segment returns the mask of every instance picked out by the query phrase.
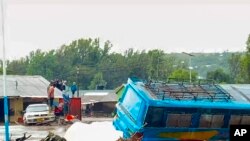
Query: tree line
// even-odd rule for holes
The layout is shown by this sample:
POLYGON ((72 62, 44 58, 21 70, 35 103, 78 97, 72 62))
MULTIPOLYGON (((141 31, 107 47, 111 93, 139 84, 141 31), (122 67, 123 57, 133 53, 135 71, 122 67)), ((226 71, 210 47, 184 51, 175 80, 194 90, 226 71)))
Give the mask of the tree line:
POLYGON ((228 63, 228 68, 226 69, 222 67, 216 69, 216 70, 208 72, 207 74, 207 78, 210 79, 212 79, 219 83, 231 83, 240 84, 244 83, 246 84, 250 83, 250 33, 246 42, 246 51, 244 52, 236 52, 231 54, 228 58, 227 62, 224 63, 228 63))
MULTIPOLYGON (((89 38, 87 39, 80 39, 73 41, 68 45, 63 45, 58 49, 46 52, 39 49, 31 52, 27 56, 17 60, 7 61, 7 74, 22 75, 40 75, 49 80, 58 79, 66 80, 70 83, 75 82, 79 85, 80 89, 94 89, 99 85, 104 85, 106 89, 113 89, 126 82, 127 78, 135 76, 144 79, 166 81, 170 78, 189 79, 189 66, 188 61, 183 62, 178 56, 172 54, 168 54, 161 50, 157 49, 146 51, 144 50, 140 51, 129 48, 123 54, 114 52, 110 52, 113 46, 110 41, 106 41, 103 46, 100 45, 100 41, 98 38, 94 39, 89 38)), ((209 79, 213 79, 219 83, 250 83, 250 37, 249 35, 247 42, 246 52, 242 53, 232 53, 225 64, 228 64, 228 69, 218 67, 216 70, 208 71, 206 77, 209 79)), ((192 70, 192 79, 196 80, 201 72, 197 72, 197 70, 192 70)), ((195 61, 198 63, 200 59, 195 61)))

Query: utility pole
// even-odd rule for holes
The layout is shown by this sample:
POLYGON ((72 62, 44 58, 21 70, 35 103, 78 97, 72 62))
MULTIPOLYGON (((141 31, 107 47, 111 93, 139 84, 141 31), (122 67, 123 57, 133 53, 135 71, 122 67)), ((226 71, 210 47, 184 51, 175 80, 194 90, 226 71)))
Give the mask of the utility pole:
POLYGON ((4 105, 4 111, 5 127, 5 141, 9 141, 10 140, 9 135, 9 123, 8 119, 9 121, 8 112, 9 108, 8 107, 8 98, 6 94, 6 66, 5 49, 6 44, 5 39, 5 23, 6 25, 5 20, 6 13, 5 6, 5 1, 3 0, 1 0, 1 4, 2 20, 2 39, 3 45, 2 43, 3 57, 3 63, 2 61, 3 67, 3 89, 4 105))
POLYGON ((194 55, 184 52, 181 53, 185 54, 189 56, 189 72, 190 84, 192 81, 192 75, 191 68, 192 70, 191 63, 191 57, 195 56, 194 55))

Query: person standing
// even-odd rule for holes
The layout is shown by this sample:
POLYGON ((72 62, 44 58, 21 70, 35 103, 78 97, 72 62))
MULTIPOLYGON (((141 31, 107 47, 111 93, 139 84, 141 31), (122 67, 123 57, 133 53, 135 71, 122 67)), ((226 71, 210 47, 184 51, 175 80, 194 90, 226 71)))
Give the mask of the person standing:
POLYGON ((50 83, 47 88, 47 104, 50 105, 50 95, 49 97, 50 93, 49 95, 50 91, 50 87, 52 86, 53 82, 51 80, 50 83))
POLYGON ((49 86, 48 97, 49 101, 49 105, 51 109, 53 108, 54 94, 55 88, 55 84, 53 84, 55 83, 51 84, 50 88, 49 86))
POLYGON ((64 107, 63 108, 65 117, 67 114, 68 116, 69 111, 69 107, 70 101, 69 94, 65 91, 63 89, 62 95, 64 103, 64 107))
POLYGON ((74 97, 74 95, 77 90, 77 86, 75 82, 73 82, 73 85, 71 87, 72 97, 74 97))

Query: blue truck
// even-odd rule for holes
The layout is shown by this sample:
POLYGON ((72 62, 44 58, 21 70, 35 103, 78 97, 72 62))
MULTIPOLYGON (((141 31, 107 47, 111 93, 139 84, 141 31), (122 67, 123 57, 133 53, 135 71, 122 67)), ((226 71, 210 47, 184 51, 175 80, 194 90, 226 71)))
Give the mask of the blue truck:
POLYGON ((174 82, 175 83, 161 82, 149 82, 138 80, 140 79, 129 78, 122 91, 122 94, 116 106, 116 114, 114 118, 113 123, 116 129, 122 131, 124 139, 130 139, 138 141, 161 141, 176 140, 189 141, 194 140, 198 141, 211 140, 229 140, 229 131, 230 125, 250 124, 250 85, 248 84, 243 85, 229 84, 220 85, 212 83, 204 83, 200 81, 196 83, 174 82))

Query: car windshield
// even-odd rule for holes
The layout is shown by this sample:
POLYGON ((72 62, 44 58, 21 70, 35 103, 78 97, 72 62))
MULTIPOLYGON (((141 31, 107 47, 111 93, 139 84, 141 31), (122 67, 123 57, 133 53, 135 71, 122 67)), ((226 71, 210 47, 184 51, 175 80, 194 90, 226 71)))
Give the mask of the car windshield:
POLYGON ((27 107, 26 112, 37 112, 48 111, 48 106, 40 105, 42 106, 31 106, 27 107))

